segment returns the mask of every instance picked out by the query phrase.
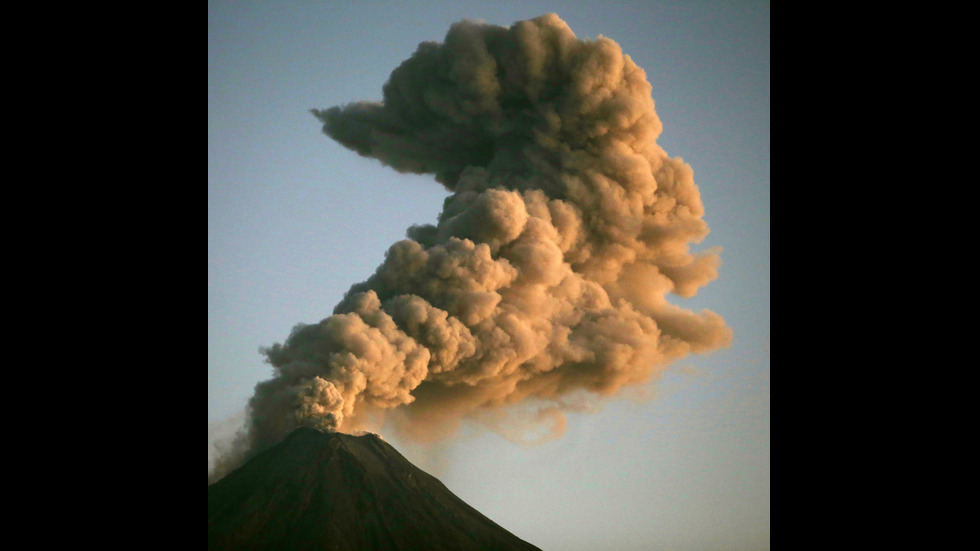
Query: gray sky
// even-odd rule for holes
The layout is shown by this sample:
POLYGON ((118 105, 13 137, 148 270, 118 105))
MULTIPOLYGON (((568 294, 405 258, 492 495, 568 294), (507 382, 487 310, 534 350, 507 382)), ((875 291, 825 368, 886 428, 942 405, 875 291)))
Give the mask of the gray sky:
POLYGON ((386 77, 424 41, 441 41, 452 23, 467 17, 505 26, 549 12, 557 13, 580 38, 610 37, 646 72, 664 129, 657 143, 692 166, 712 232, 697 248, 722 247, 720 276, 691 299, 671 299, 691 310, 709 309, 723 316, 735 333, 731 347, 706 356, 689 356, 672 365, 662 378, 569 416, 565 437, 530 448, 514 444, 496 434, 469 427, 457 440, 426 448, 385 437, 412 460, 441 479, 459 496, 513 533, 545 549, 765 549, 769 547, 770 500, 769 157, 769 4, 761 2, 427 2, 209 2, 208 139, 208 394, 209 454, 212 434, 239 418, 254 385, 272 374, 257 349, 284 340, 295 323, 314 323, 327 316, 351 284, 365 280, 410 225, 435 221, 447 192, 430 177, 401 174, 349 151, 321 134, 321 125, 308 111, 358 100, 379 100, 386 77))

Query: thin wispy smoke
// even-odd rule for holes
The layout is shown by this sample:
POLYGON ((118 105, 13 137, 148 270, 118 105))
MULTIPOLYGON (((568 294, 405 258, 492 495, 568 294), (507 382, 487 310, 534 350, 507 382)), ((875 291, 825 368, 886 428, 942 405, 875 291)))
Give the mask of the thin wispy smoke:
POLYGON ((709 232, 690 166, 668 155, 655 143, 661 129, 645 73, 611 39, 579 40, 556 15, 547 15, 506 28, 467 20, 452 26, 443 43, 426 42, 393 72, 383 89, 383 102, 363 102, 313 111, 328 135, 349 148, 403 172, 430 173, 451 192, 436 223, 410 227, 406 239, 391 246, 383 263, 369 279, 352 286, 332 315, 317 324, 297 326, 286 341, 265 350, 275 377, 256 386, 240 456, 227 458, 228 466, 274 443, 302 424, 350 432, 383 419, 412 437, 438 438, 451 434, 463 418, 489 419, 513 404, 534 404, 537 419, 558 432, 565 426, 562 411, 575 406, 581 394, 610 396, 626 385, 645 382, 674 360, 693 352, 707 352, 729 344, 732 334, 722 318, 711 311, 691 312, 668 302, 668 294, 689 297, 718 276, 719 251, 691 252, 709 232))

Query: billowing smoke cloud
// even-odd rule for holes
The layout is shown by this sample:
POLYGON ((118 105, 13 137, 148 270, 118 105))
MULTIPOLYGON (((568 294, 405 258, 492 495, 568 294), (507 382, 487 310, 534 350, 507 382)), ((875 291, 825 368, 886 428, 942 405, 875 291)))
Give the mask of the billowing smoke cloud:
POLYGON ((451 193, 436 224, 410 227, 406 239, 391 246, 384 261, 367 281, 353 286, 331 316, 316 324, 297 327, 285 342, 265 350, 276 376, 256 386, 245 445, 251 452, 272 445, 300 424, 347 431, 375 423, 381 416, 411 436, 435 439, 452 433, 462 418, 489 419, 516 403, 535 403, 536 419, 559 431, 564 425, 563 411, 585 395, 612 395, 624 386, 647 381, 673 359, 727 345, 732 332, 713 311, 691 312, 667 302, 668 293, 689 297, 717 276, 718 251, 695 253, 689 247, 709 234, 690 166, 668 155, 655 143, 661 129, 645 74, 611 39, 579 40, 558 16, 547 15, 506 28, 468 21, 453 24, 443 44, 426 42, 391 74, 380 103, 364 102, 314 111, 330 138, 402 172, 432 173, 451 193))

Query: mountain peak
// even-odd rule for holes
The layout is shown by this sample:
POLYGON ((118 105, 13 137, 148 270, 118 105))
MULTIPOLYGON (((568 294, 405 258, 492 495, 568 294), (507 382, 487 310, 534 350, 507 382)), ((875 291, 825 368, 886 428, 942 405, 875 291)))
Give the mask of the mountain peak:
POLYGON ((208 488, 208 549, 266 549, 397 550, 538 549, 507 531, 462 501, 435 478, 416 467, 376 434, 354 435, 300 427, 279 443, 208 488))

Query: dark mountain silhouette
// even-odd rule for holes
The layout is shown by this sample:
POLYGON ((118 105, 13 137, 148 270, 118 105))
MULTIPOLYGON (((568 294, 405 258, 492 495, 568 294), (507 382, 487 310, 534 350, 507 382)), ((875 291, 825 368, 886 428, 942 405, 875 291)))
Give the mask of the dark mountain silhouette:
POLYGON ((391 446, 376 435, 357 436, 300 428, 274 447, 257 456, 240 468, 208 487, 208 549, 323 549, 340 551, 353 550, 534 550, 538 548, 513 535, 462 501, 435 478, 414 466, 391 446))

